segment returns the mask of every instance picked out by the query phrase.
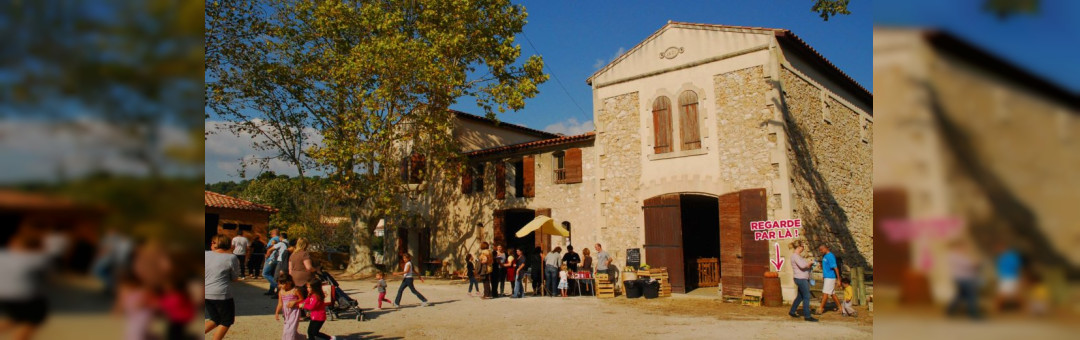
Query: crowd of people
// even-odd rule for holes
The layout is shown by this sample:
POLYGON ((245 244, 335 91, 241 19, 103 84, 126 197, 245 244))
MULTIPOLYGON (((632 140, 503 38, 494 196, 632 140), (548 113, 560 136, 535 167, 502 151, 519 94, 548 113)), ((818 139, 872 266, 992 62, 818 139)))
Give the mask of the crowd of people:
POLYGON ((493 250, 489 243, 485 241, 480 243, 480 249, 477 255, 470 254, 466 256, 466 275, 469 281, 468 294, 483 299, 489 299, 507 296, 505 288, 508 281, 511 290, 509 298, 521 298, 525 296, 526 281, 531 282, 532 296, 566 297, 573 289, 579 294, 593 291, 591 280, 583 280, 581 289, 569 283, 576 273, 587 272, 590 278, 597 273, 607 273, 614 278, 617 274, 617 269, 612 265, 613 259, 599 244, 595 244, 596 261, 587 247, 581 254, 575 252, 572 245, 568 245, 564 255, 562 248, 558 246, 545 254, 541 247, 536 247, 530 251, 512 248, 505 251, 503 245, 495 245, 493 250))

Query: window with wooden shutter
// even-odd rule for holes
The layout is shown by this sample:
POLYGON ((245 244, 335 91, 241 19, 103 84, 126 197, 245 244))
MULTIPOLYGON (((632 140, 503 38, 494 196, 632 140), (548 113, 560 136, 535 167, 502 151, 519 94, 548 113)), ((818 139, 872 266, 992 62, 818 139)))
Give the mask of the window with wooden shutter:
POLYGON ((655 154, 672 152, 672 132, 670 100, 665 96, 661 96, 654 101, 653 108, 654 149, 655 154))
POLYGON ((425 171, 425 156, 417 153, 411 155, 409 162, 409 172, 408 184, 418 184, 422 183, 423 175, 425 171))
POLYGON ((693 150, 701 148, 698 109, 698 97, 696 93, 692 91, 685 91, 679 96, 680 116, 680 132, 681 146, 680 150, 693 150))
POLYGON ((553 175, 554 183, 565 183, 566 179, 565 164, 565 152, 559 151, 552 154, 552 159, 553 175))
POLYGON ((498 199, 505 199, 506 195, 506 175, 505 162, 500 161, 496 163, 495 175, 496 197, 498 199))
POLYGON ((474 164, 471 168, 472 173, 473 191, 474 192, 482 193, 484 190, 484 179, 486 167, 486 163, 477 163, 479 164, 474 164))
POLYGON ((462 185, 461 190, 463 194, 468 194, 472 192, 473 188, 473 179, 472 181, 473 173, 473 168, 467 164, 463 166, 462 181, 462 185))
POLYGON ((523 159, 523 197, 535 197, 535 161, 533 156, 524 156, 523 159))
POLYGON ((582 167, 582 152, 580 148, 573 148, 565 151, 564 155, 565 175, 565 179, 562 183, 581 183, 583 174, 582 167))

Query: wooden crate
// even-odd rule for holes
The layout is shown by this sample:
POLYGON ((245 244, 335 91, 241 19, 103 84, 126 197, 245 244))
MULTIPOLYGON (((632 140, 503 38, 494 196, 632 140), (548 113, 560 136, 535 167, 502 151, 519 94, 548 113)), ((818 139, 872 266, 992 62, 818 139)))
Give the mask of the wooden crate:
POLYGON ((615 289, 614 284, 610 282, 607 274, 596 274, 596 296, 599 298, 615 298, 614 289, 615 289))
POLYGON ((745 288, 743 291, 743 297, 742 304, 750 306, 761 306, 761 299, 763 294, 762 289, 750 288, 745 288))

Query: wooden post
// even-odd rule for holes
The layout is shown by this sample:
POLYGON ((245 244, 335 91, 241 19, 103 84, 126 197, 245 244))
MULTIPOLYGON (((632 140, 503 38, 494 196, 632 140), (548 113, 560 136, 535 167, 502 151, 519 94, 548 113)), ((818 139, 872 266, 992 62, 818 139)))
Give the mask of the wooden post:
POLYGON ((864 280, 864 267, 856 267, 854 271, 855 274, 853 279, 853 283, 857 284, 856 289, 856 298, 858 306, 864 306, 866 303, 866 288, 864 280))

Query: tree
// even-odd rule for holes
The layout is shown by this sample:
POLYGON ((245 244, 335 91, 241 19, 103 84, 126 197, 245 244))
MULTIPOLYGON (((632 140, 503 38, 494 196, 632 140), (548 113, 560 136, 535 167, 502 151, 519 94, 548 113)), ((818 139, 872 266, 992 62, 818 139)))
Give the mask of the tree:
POLYGON ((850 0, 815 0, 815 2, 811 9, 813 12, 817 12, 824 21, 828 21, 831 16, 836 16, 837 14, 848 15, 851 13, 847 8, 850 0))
MULTIPOLYGON (((224 56, 212 66, 217 70, 248 70, 230 74, 231 82, 219 82, 208 73, 207 83, 217 82, 218 89, 208 94, 212 103, 219 96, 233 102, 272 103, 285 106, 304 127, 318 132, 322 142, 305 150, 318 169, 325 171, 333 183, 329 193, 337 203, 347 207, 356 236, 351 240, 349 273, 373 272, 371 238, 378 218, 404 215, 407 194, 427 184, 414 184, 397 169, 402 165, 416 169, 416 177, 426 178, 428 169, 454 169, 462 156, 451 135, 454 118, 448 107, 463 97, 472 97, 488 117, 525 107, 525 99, 537 95, 537 85, 547 80, 541 58, 535 55, 519 63, 520 49, 513 37, 522 30, 527 16, 524 7, 505 0, 445 0, 307 1, 276 0, 261 2, 227 2, 207 4, 207 55, 224 56)), ((282 115, 260 117, 266 121, 289 119, 282 115)))
POLYGON ((985 0, 983 9, 997 15, 1000 19, 1004 19, 1012 15, 1019 14, 1033 14, 1038 13, 1040 5, 1040 0, 985 0))

